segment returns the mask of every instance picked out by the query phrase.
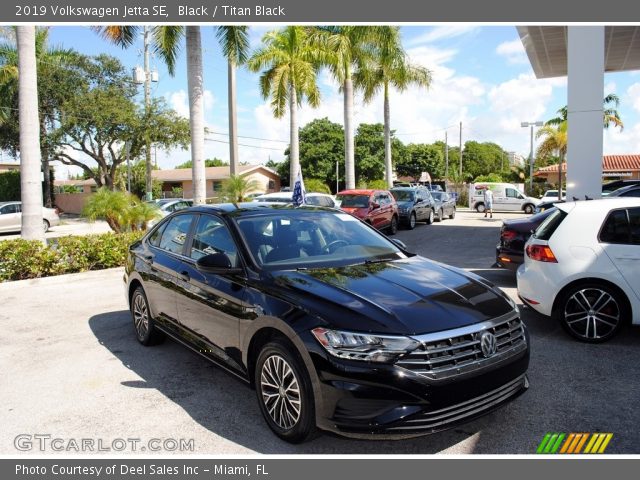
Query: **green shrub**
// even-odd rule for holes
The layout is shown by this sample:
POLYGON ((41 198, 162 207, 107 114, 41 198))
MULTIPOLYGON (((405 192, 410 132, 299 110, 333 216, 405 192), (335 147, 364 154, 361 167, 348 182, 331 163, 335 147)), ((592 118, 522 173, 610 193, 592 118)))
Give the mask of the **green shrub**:
POLYGON ((159 217, 160 213, 155 205, 143 203, 134 195, 120 191, 112 191, 103 187, 88 199, 83 210, 83 215, 91 221, 98 219, 102 219, 106 221, 112 230, 117 233, 130 231, 145 230, 148 222, 159 217))
POLYGON ((16 171, 10 171, 0 174, 0 201, 19 201, 21 196, 20 177, 20 173, 17 169, 16 171))
POLYGON ((127 257, 128 247, 142 236, 142 231, 118 234, 110 233, 96 235, 60 237, 57 242, 47 246, 38 241, 31 241, 20 239, 0 241, 0 281, 18 280, 117 267, 124 265, 127 257))
POLYGON ((310 192, 321 193, 331 194, 330 188, 321 180, 313 178, 309 178, 304 180, 306 192, 310 192))

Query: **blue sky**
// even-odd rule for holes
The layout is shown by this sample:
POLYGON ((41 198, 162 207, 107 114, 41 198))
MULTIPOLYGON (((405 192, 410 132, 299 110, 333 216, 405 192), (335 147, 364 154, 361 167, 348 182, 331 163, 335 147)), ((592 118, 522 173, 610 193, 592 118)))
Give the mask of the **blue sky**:
MULTIPOLYGON (((432 142, 448 134, 450 144, 458 144, 458 122, 463 121, 463 140, 494 141, 508 150, 527 156, 529 149, 529 131, 520 127, 520 121, 548 120, 557 109, 566 104, 566 78, 536 80, 514 26, 443 25, 439 26, 406 26, 402 28, 403 42, 413 62, 420 64, 432 70, 433 84, 429 90, 413 88, 403 93, 391 92, 391 122, 399 138, 405 142, 432 142)), ((268 103, 259 96, 258 75, 242 69, 238 71, 238 135, 263 139, 241 138, 240 155, 242 160, 252 163, 265 163, 269 158, 281 161, 288 136, 288 119, 273 119, 268 103)), ((221 133, 208 136, 219 141, 206 143, 206 157, 218 157, 228 161, 227 129, 227 69, 212 27, 202 27, 204 55, 205 120, 211 131, 221 133)), ((605 153, 640 153, 640 72, 625 72, 605 75, 605 92, 616 92, 621 98, 620 112, 625 125, 624 132, 614 130, 604 133, 605 153)), ((142 64, 142 40, 128 50, 110 45, 87 27, 60 27, 51 28, 51 43, 74 48, 86 54, 108 53, 118 57, 127 68, 142 64)), ((183 51, 178 60, 175 77, 170 77, 160 59, 151 62, 159 71, 160 81, 151 88, 153 96, 164 96, 168 104, 181 114, 188 116, 185 56, 183 51)), ((304 105, 299 113, 303 125, 315 118, 329 117, 333 122, 342 123, 342 98, 335 83, 325 71, 318 78, 322 94, 322 104, 317 110, 304 105)), ((356 123, 382 122, 382 99, 378 98, 366 105, 359 96, 355 103, 356 123)), ((164 168, 170 168, 189 159, 189 151, 158 152, 158 164, 164 168)), ((275 27, 251 26, 251 46, 257 47, 263 34, 275 27)), ((58 167, 58 178, 66 177, 66 168, 58 167)))

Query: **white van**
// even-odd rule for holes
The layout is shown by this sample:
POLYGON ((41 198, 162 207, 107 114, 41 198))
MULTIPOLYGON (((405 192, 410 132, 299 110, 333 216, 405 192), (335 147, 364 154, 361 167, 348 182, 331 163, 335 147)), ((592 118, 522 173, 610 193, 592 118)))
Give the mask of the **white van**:
POLYGON ((480 213, 485 211, 484 197, 483 192, 488 187, 493 193, 493 210, 506 211, 523 211, 528 214, 532 214, 541 200, 532 197, 528 197, 521 193, 515 185, 507 183, 478 182, 470 185, 469 194, 469 208, 473 209, 480 213))

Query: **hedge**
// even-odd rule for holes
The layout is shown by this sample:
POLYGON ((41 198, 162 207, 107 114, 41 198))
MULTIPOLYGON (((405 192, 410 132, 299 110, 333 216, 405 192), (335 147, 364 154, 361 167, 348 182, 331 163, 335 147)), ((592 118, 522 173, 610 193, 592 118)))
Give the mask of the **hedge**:
POLYGON ((49 246, 37 241, 19 239, 0 241, 0 282, 36 278, 56 275, 124 266, 129 246, 143 235, 143 231, 119 234, 109 233, 94 235, 61 237, 49 246))

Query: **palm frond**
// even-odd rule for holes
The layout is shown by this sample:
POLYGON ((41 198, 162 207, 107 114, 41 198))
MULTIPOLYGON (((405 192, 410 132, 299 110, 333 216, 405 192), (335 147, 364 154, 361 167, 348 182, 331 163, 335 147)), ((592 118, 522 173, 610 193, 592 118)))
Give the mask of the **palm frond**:
POLYGON ((224 56, 235 65, 242 65, 247 61, 249 48, 248 26, 218 26, 216 29, 216 36, 220 44, 224 56))
POLYGON ((120 46, 126 48, 133 44, 138 33, 140 27, 136 26, 108 25, 110 26, 92 26, 90 29, 97 33, 103 38, 110 42, 120 46))
POLYGON ((163 26, 156 26, 152 28, 152 34, 154 41, 154 52, 161 57, 166 65, 170 75, 174 76, 176 62, 180 49, 180 43, 185 33, 184 26, 165 25, 163 26))

